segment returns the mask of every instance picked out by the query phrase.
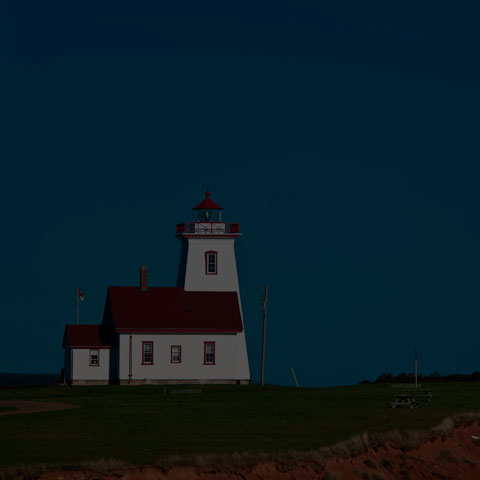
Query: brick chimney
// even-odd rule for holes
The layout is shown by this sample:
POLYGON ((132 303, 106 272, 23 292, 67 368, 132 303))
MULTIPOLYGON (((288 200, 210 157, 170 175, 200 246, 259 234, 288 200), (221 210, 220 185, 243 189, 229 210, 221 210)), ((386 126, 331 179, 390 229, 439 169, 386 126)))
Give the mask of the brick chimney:
POLYGON ((147 266, 143 265, 140 269, 140 291, 145 292, 148 290, 147 285, 147 266))

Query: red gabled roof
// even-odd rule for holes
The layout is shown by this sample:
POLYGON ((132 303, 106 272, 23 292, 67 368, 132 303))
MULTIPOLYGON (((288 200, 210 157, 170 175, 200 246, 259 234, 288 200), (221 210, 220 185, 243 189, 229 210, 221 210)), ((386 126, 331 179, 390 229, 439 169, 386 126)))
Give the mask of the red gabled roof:
POLYGON ((136 331, 198 333, 233 333, 243 331, 237 292, 194 292, 186 291, 180 287, 148 287, 147 292, 142 292, 139 287, 109 287, 105 306, 104 323, 113 325, 116 331, 136 331))
POLYGON ((114 333, 112 329, 101 325, 66 325, 62 347, 65 348, 68 340, 68 345, 72 348, 109 348, 113 346, 114 338, 114 333))
POLYGON ((223 208, 221 207, 209 198, 211 193, 207 191, 205 194, 206 198, 200 203, 195 207, 193 208, 194 210, 199 209, 221 210, 223 210, 223 208))

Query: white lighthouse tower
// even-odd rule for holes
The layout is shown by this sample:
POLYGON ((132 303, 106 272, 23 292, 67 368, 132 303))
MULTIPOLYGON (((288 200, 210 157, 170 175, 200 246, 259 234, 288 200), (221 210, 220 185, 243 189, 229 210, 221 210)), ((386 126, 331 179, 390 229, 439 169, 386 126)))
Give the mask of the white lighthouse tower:
POLYGON ((222 208, 211 200, 208 190, 205 199, 193 209, 194 215, 194 221, 189 223, 182 223, 177 225, 177 236, 182 242, 182 248, 177 283, 177 287, 182 287, 187 291, 234 291, 239 293, 239 288, 234 246, 235 239, 241 236, 238 223, 230 224, 222 222, 222 208))
POLYGON ((241 373, 240 378, 245 379, 250 378, 245 336, 234 245, 235 239, 241 236, 239 223, 225 223, 222 218, 222 208, 210 198, 210 194, 207 190, 204 200, 193 208, 193 222, 182 223, 177 225, 176 236, 181 240, 182 244, 177 282, 177 287, 182 287, 185 291, 200 292, 236 292, 242 321, 243 331, 236 334, 237 368, 241 373))

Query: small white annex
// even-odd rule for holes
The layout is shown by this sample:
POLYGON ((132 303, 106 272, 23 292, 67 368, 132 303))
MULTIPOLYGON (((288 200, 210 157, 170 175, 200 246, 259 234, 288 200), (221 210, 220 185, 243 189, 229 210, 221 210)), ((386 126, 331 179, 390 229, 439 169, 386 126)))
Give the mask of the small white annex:
POLYGON ((222 221, 222 208, 210 199, 208 191, 205 199, 194 208, 194 222, 177 224, 176 235, 182 243, 177 283, 176 287, 152 287, 147 284, 147 267, 141 267, 139 285, 123 287, 108 286, 102 325, 66 325, 63 339, 65 380, 72 385, 117 383, 124 384, 158 384, 249 383, 250 377, 235 255, 234 242, 240 235, 239 224, 228 224, 222 221))

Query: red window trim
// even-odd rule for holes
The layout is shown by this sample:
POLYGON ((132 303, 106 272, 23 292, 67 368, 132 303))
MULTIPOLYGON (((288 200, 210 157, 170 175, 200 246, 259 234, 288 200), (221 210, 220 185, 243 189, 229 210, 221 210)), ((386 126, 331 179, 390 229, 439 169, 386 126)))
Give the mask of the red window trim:
POLYGON ((153 365, 154 363, 154 342, 152 341, 142 341, 142 365, 153 365), (145 344, 150 344, 151 346, 151 362, 146 362, 144 361, 145 357, 144 352, 145 354, 145 344))
POLYGON ((171 345, 171 363, 182 363, 182 349, 181 345, 171 345), (179 348, 179 360, 178 362, 174 362, 173 359, 173 348, 175 347, 179 348))
POLYGON ((208 275, 217 275, 218 273, 218 252, 216 251, 209 251, 205 252, 205 274, 208 275), (212 272, 208 272, 208 255, 214 254, 215 256, 215 266, 216 268, 214 273, 212 272))
POLYGON ((89 354, 89 366, 95 367, 99 367, 100 365, 100 349, 90 349, 89 354), (99 353, 97 354, 98 360, 97 364, 92 364, 92 351, 96 351, 99 353))
POLYGON ((204 342, 204 365, 215 365, 215 343, 214 341, 208 341, 204 342), (207 344, 212 344, 213 346, 213 362, 206 363, 206 348, 207 344))

